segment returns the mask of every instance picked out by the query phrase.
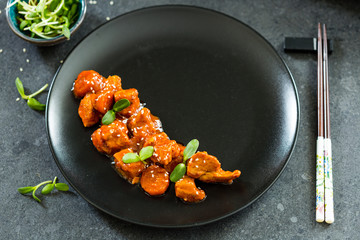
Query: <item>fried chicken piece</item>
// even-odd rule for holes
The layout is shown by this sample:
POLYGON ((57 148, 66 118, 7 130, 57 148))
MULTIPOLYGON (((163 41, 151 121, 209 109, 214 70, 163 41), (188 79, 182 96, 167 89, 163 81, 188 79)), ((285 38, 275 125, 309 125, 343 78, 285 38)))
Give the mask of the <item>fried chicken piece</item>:
POLYGON ((101 88, 102 91, 110 91, 114 93, 117 91, 118 91, 122 90, 122 86, 121 79, 119 76, 115 75, 111 76, 108 76, 108 78, 104 80, 104 83, 101 88))
POLYGON ((234 181, 233 180, 239 177, 241 173, 239 170, 236 170, 232 172, 230 171, 225 171, 221 169, 217 170, 219 171, 213 172, 207 172, 198 178, 201 181, 208 183, 218 183, 220 182, 230 184, 234 181))
POLYGON ((95 93, 101 90, 102 86, 101 86, 104 79, 100 74, 95 71, 91 70, 86 70, 88 71, 82 71, 78 76, 74 83, 73 88, 73 92, 75 96, 75 97, 80 98, 84 97, 87 93, 95 93))
POLYGON ((98 122, 100 118, 100 114, 94 109, 93 104, 94 98, 97 96, 94 94, 90 94, 89 92, 80 102, 80 104, 78 109, 78 113, 85 127, 89 127, 92 126, 98 122))
POLYGON ((106 114, 107 111, 111 109, 114 102, 114 93, 113 93, 109 91, 101 91, 100 93, 96 94, 93 103, 94 109, 95 109, 103 115, 106 114))
POLYGON ((180 148, 176 142, 177 141, 171 140, 170 140, 166 134, 167 133, 162 132, 162 133, 152 135, 147 137, 145 140, 143 147, 149 146, 153 146, 154 148, 154 152, 150 159, 155 163, 159 163, 160 164, 165 165, 169 164, 172 160, 174 158, 178 157, 180 153, 180 148))
POLYGON ((157 165, 151 165, 143 171, 140 181, 141 186, 144 190, 146 192, 152 196, 156 196, 159 195, 164 194, 167 189, 169 185, 170 180, 169 179, 169 173, 163 168, 157 165))
POLYGON ((117 113, 126 117, 129 117, 135 113, 139 109, 140 105, 140 101, 138 97, 138 92, 135 88, 131 88, 131 89, 122 90, 115 92, 114 96, 115 102, 116 102, 122 99, 126 99, 129 100, 130 104, 131 105, 119 112, 117 113))
POLYGON ((101 87, 100 91, 97 91, 97 96, 94 101, 94 108, 99 112, 102 114, 106 114, 107 111, 111 109, 114 103, 114 93, 120 90, 122 90, 121 85, 121 79, 119 76, 113 75, 115 76, 110 76, 106 79, 105 79, 101 85, 101 87))
POLYGON ((131 183, 134 184, 138 183, 140 180, 140 174, 144 171, 146 167, 144 163, 142 161, 131 163, 124 163, 122 160, 125 154, 134 152, 129 148, 122 150, 121 151, 114 154, 114 158, 115 166, 116 170, 127 180, 131 183))
POLYGON ((99 152, 105 153, 110 155, 130 146, 130 141, 128 135, 128 130, 126 125, 120 119, 115 119, 111 124, 107 125, 103 125, 93 133, 91 137, 94 145, 99 152))
POLYGON ((221 168, 221 165, 217 158, 208 154, 207 152, 198 152, 192 156, 189 160, 187 166, 187 175, 194 178, 199 178, 199 177, 207 172, 214 172, 221 168))
POLYGON ((172 157, 172 161, 168 163, 168 164, 164 166, 165 170, 167 170, 170 174, 178 164, 183 162, 183 153, 185 148, 186 147, 181 144, 177 143, 178 147, 179 147, 180 151, 178 156, 174 156, 172 157))
POLYGON ((206 195, 204 191, 196 187, 194 178, 185 175, 184 177, 175 183, 175 192, 176 196, 180 198, 186 202, 198 202, 202 200, 206 197, 206 195))
POLYGON ((161 127, 161 123, 159 119, 151 114, 150 110, 146 108, 143 108, 135 114, 130 117, 127 124, 130 131, 133 136, 133 142, 138 144, 138 147, 141 148, 146 137, 147 137, 154 134, 159 133, 162 131, 161 127))
POLYGON ((239 170, 232 171, 225 171, 221 169, 221 165, 217 158, 211 155, 206 152, 198 152, 192 156, 188 162, 187 167, 187 175, 191 177, 196 178, 202 181, 214 183, 219 182, 231 184, 234 178, 235 179, 239 177, 241 173, 239 170))

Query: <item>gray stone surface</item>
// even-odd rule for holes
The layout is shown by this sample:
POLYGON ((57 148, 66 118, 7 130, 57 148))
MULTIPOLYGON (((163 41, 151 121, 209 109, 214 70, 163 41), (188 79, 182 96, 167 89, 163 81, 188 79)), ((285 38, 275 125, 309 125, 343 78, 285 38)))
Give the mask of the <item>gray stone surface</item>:
MULTIPOLYGON (((350 1, 320 0, 288 0, 259 0, 255 1, 243 0, 204 1, 198 0, 112 0, 88 1, 88 11, 84 24, 76 35, 68 42, 54 47, 38 48, 16 37, 8 28, 5 16, 5 0, 0 0, 0 74, 0 108, 0 239, 180 239, 360 239, 359 229, 360 193, 358 189, 359 184, 360 126, 359 94, 360 58, 360 2, 356 0, 350 1), (84 200, 73 190, 68 193, 56 193, 44 198, 43 204, 38 204, 29 197, 22 196, 16 191, 18 187, 35 183, 56 176, 64 180, 53 159, 48 145, 45 127, 44 114, 33 111, 27 107, 24 101, 17 101, 18 94, 14 84, 15 77, 20 77, 29 91, 34 91, 46 83, 50 83, 61 61, 72 48, 89 32, 109 19, 138 8, 162 4, 185 4, 205 7, 219 11, 234 17, 249 25, 269 40, 288 65, 294 77, 298 89, 301 108, 301 121, 297 144, 292 157, 284 172, 270 190, 257 201, 246 209, 223 220, 200 227, 185 229, 160 229, 137 226, 114 218, 94 208, 84 200), (334 51, 329 60, 331 92, 331 110, 334 169, 335 212, 336 222, 331 225, 316 223, 314 210, 316 115, 316 56, 309 54, 285 54, 282 49, 284 36, 311 37, 316 36, 316 25, 319 21, 328 24, 328 36, 335 40, 334 51)), ((38 100, 45 102, 47 94, 42 94, 38 100)))

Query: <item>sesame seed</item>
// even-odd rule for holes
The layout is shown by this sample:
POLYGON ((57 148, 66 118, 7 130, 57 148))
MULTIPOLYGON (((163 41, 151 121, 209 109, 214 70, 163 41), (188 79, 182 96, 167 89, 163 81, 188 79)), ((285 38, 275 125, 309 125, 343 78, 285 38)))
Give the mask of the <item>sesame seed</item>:
POLYGON ((0 49, 0 53, 4 52, 3 51, 3 49, 0 49))
POLYGON ((109 2, 111 6, 112 5, 115 3, 112 1, 109 2))
POLYGON ((60 60, 60 63, 63 63, 63 60, 60 60))
POLYGON ((20 67, 19 69, 22 73, 23 70, 24 69, 20 67))
POLYGON ((29 63, 31 61, 28 59, 26 59, 26 62, 29 63))
POLYGON ((20 100, 19 96, 17 99, 16 97, 16 101, 19 101, 20 100))
POLYGON ((106 17, 106 20, 109 21, 110 19, 110 17, 106 17))
POLYGON ((26 48, 23 48, 23 52, 25 53, 26 52, 26 48))

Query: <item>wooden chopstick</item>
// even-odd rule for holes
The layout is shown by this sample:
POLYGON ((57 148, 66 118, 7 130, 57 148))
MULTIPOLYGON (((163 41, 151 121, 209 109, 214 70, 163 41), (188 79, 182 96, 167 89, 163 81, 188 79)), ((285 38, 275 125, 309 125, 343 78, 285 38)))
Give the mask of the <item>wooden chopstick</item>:
POLYGON ((325 200, 324 165, 324 114, 324 101, 323 70, 322 42, 321 26, 319 22, 318 27, 317 50, 317 96, 317 100, 318 134, 316 144, 316 222, 323 222, 325 219, 325 200))
POLYGON ((316 222, 323 222, 324 220, 328 223, 334 223, 333 191, 332 162, 332 154, 330 134, 330 122, 329 99, 328 65, 328 59, 327 36, 325 23, 323 26, 323 38, 322 40, 321 25, 319 22, 318 27, 318 42, 317 52, 318 56, 317 79, 318 86, 317 97, 318 130, 317 144, 316 149, 316 222))
POLYGON ((334 215, 333 192, 333 185, 332 162, 332 149, 330 135, 330 123, 329 94, 328 68, 328 59, 327 38, 326 27, 323 23, 323 37, 324 35, 323 43, 324 41, 323 50, 323 67, 324 89, 324 134, 325 138, 324 139, 324 158, 325 190, 325 222, 330 224, 334 222, 334 215))

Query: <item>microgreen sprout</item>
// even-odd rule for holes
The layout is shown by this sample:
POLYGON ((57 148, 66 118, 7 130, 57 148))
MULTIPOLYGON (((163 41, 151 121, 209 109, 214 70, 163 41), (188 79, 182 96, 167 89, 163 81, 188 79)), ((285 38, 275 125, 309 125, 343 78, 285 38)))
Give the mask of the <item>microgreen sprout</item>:
POLYGON ((141 161, 145 164, 147 164, 147 162, 145 160, 149 158, 153 155, 154 151, 154 147, 152 146, 148 146, 143 148, 142 148, 139 153, 140 154, 134 153, 128 153, 123 156, 122 161, 125 163, 132 163, 136 162, 141 161))
POLYGON ((189 142, 184 150, 183 155, 183 162, 178 164, 174 169, 170 175, 170 181, 175 182, 176 182, 182 178, 185 174, 187 169, 186 165, 186 161, 192 157, 196 152, 199 146, 199 141, 196 139, 194 139, 189 142))
POLYGON ((111 124, 115 119, 116 117, 116 112, 118 112, 124 109, 129 106, 130 106, 130 104, 129 100, 125 99, 120 99, 114 104, 112 109, 106 112, 102 119, 102 124, 107 125, 111 124))
POLYGON ((33 186, 21 187, 17 189, 19 193, 24 194, 26 194, 32 192, 32 196, 36 201, 41 202, 41 200, 36 196, 36 192, 41 186, 46 185, 42 188, 41 193, 41 194, 45 195, 50 193, 51 192, 56 188, 59 191, 67 191, 69 190, 69 186, 65 183, 57 183, 58 179, 56 176, 53 181, 50 180, 42 182, 35 186, 33 186))
POLYGON ((45 104, 42 104, 34 98, 36 96, 45 90, 48 86, 48 84, 46 84, 41 88, 37 91, 29 95, 26 95, 25 92, 23 85, 23 84, 19 78, 17 77, 15 81, 15 84, 18 91, 21 97, 26 100, 29 107, 35 110, 41 111, 45 110, 45 104))
POLYGON ((16 4, 18 14, 17 18, 20 30, 30 35, 30 37, 38 37, 48 39, 61 35, 64 35, 68 39, 70 39, 70 29, 79 15, 77 10, 79 6, 79 0, 30 0, 28 1, 16 0, 6 7, 9 8, 16 4))

